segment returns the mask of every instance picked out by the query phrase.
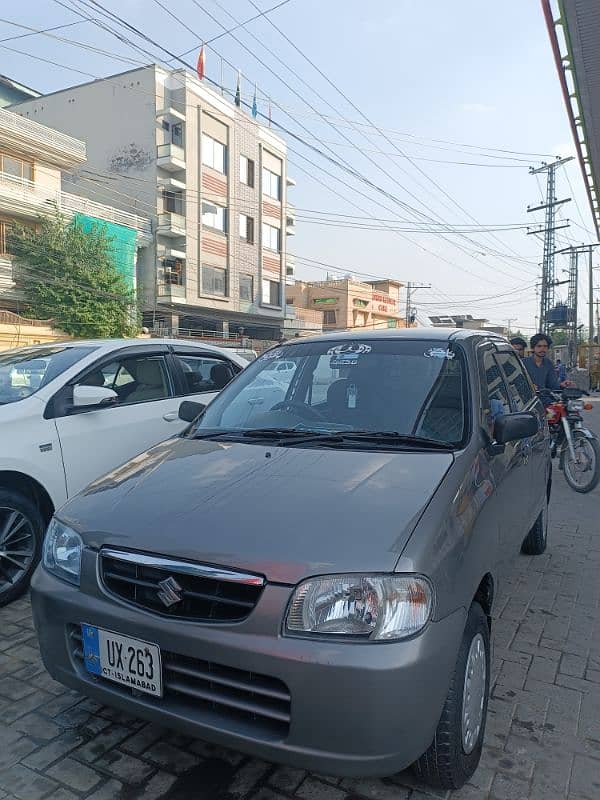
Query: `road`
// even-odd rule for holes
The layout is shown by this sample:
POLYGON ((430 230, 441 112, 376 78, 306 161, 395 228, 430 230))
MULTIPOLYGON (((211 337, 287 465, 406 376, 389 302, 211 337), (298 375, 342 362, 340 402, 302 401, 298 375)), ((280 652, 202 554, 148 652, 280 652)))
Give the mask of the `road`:
MULTIPOLYGON (((467 800, 585 800, 600 799, 600 513, 600 487, 588 495, 577 495, 567 487, 561 474, 556 471, 551 510, 551 526, 547 553, 540 557, 518 556, 512 578, 496 604, 494 627, 495 644, 493 674, 494 683, 482 762, 471 783, 456 793, 434 792, 416 783, 408 771, 386 780, 340 780, 270 764, 169 732, 88 700, 52 681, 41 664, 27 598, 0 610, 0 800, 118 800, 154 799, 179 800, 410 800, 431 797, 467 800)), ((591 427, 600 432, 600 397, 587 417, 591 427)))

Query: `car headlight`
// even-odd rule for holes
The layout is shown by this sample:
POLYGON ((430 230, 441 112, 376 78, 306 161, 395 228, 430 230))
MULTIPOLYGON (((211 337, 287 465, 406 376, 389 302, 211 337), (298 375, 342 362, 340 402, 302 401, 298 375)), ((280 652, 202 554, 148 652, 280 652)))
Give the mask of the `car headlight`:
POLYGON ((342 574, 309 579, 296 588, 286 616, 285 632, 290 635, 316 634, 363 637, 371 641, 387 641, 405 638, 418 633, 429 620, 433 602, 433 590, 428 580, 420 576, 406 575, 371 575, 342 574))
POLYGON ((76 585, 80 584, 81 553, 83 545, 81 537, 73 530, 53 517, 50 523, 45 537, 43 549, 43 565, 50 572, 60 578, 76 585))

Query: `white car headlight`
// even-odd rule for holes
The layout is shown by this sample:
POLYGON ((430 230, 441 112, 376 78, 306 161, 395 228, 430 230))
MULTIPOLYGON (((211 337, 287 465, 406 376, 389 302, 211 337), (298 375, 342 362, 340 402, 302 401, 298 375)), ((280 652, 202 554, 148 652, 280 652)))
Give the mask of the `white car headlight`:
POLYGON ((50 523, 45 537, 43 549, 43 565, 50 572, 60 578, 76 585, 80 584, 81 553, 83 545, 81 537, 73 530, 53 517, 50 523))
POLYGON ((378 575, 342 574, 310 579, 297 586, 288 610, 285 626, 286 633, 293 635, 312 634, 358 636, 373 641, 387 641, 405 638, 419 632, 429 620, 433 602, 433 590, 428 580, 420 576, 406 575, 378 575))

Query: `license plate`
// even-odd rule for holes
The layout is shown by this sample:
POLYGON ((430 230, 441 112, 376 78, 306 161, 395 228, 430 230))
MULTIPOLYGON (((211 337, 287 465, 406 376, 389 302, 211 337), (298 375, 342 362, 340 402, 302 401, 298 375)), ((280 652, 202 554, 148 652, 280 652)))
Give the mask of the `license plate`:
POLYGON ((160 648, 156 645, 86 624, 81 624, 85 668, 90 673, 154 696, 162 697, 162 676, 160 648))

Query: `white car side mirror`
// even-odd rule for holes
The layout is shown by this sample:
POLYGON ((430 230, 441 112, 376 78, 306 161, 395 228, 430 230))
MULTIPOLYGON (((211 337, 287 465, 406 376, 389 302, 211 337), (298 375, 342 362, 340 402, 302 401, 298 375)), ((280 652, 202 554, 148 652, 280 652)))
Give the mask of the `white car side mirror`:
POLYGON ((73 407, 81 407, 105 405, 112 405, 118 401, 118 396, 116 392, 109 388, 96 386, 76 385, 73 389, 73 407))

